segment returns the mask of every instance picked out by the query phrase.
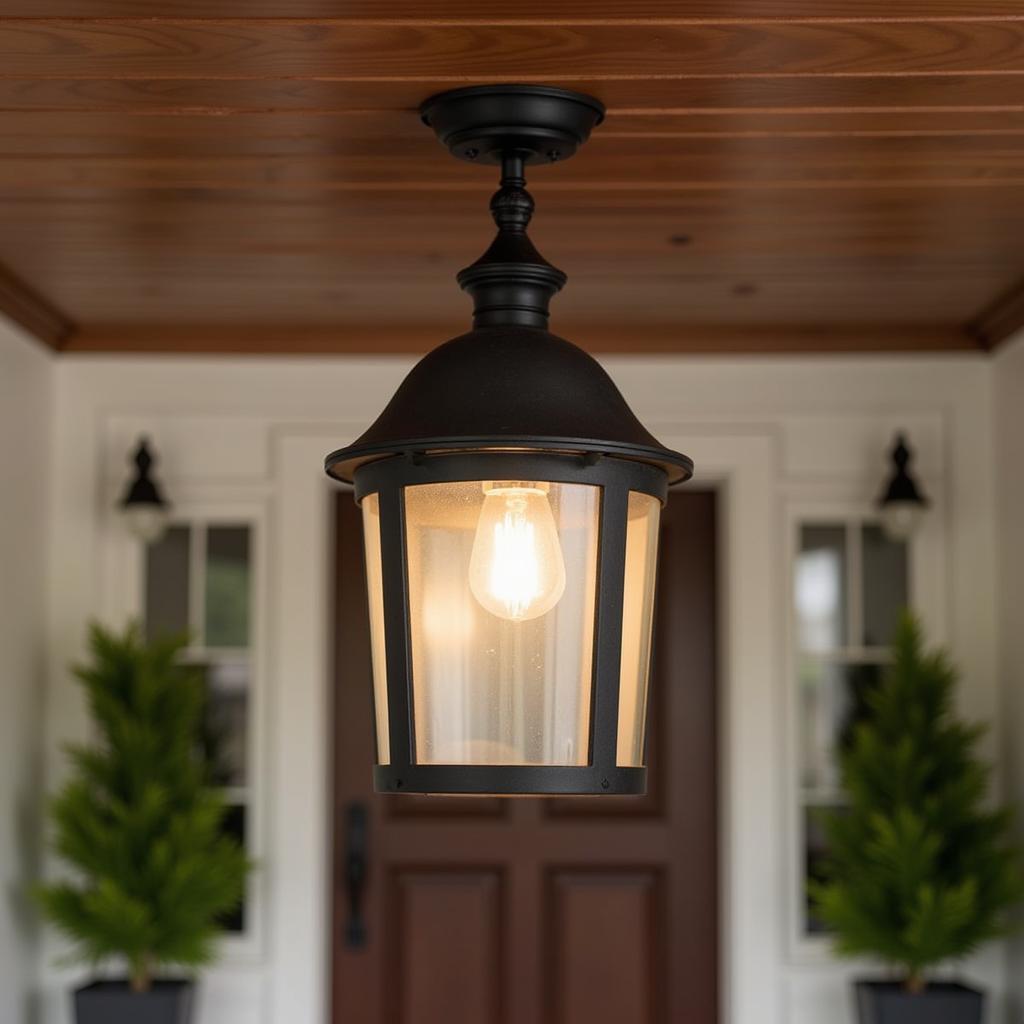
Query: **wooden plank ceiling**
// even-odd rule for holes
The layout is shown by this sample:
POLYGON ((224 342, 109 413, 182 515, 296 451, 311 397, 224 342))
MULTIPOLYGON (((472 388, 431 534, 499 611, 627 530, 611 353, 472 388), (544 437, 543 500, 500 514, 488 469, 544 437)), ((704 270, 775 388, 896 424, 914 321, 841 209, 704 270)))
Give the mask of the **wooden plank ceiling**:
POLYGON ((492 231, 486 208, 496 175, 452 160, 417 119, 418 102, 440 89, 481 82, 544 82, 594 93, 610 108, 606 122, 572 162, 533 171, 535 242, 571 279, 554 306, 554 329, 598 351, 923 351, 990 348, 1024 323, 1024 0, 522 0, 506 5, 451 0, 0 0, 0 309, 63 351, 417 351, 465 328, 469 308, 452 275, 482 252, 492 231))

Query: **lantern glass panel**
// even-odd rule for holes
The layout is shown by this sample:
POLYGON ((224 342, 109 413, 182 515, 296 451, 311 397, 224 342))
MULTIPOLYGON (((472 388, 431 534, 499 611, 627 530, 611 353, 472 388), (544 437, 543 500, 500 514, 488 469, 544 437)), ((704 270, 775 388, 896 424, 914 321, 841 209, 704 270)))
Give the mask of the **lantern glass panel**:
POLYGON ((525 481, 477 480, 409 486, 404 493, 411 642, 415 762, 422 764, 475 765, 587 765, 590 757, 591 700, 601 488, 589 485, 525 481))
POLYGON ((657 560, 658 536, 661 506, 657 498, 631 490, 629 494, 626 540, 626 562, 620 671, 620 694, 616 761, 620 767, 642 767, 644 763, 645 737, 657 560))
POLYGON ((389 719, 388 715, 382 560, 379 496, 375 493, 367 496, 362 503, 370 625, 371 651, 377 747, 377 760, 379 764, 390 764, 389 719))

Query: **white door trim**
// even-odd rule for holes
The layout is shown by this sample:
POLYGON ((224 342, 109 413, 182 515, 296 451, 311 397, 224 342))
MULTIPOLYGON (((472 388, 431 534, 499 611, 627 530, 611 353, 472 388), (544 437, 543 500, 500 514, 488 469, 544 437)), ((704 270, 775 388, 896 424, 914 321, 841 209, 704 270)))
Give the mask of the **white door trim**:
MULTIPOLYGON (((659 425, 664 442, 694 455, 700 483, 714 483, 720 490, 720 608, 722 925, 721 936, 723 1024, 780 1024, 782 1017, 782 972, 784 929, 781 739, 783 723, 779 663, 781 557, 776 482, 778 471, 777 439, 770 433, 717 435, 708 425, 659 425)), ((329 1024, 331 897, 330 729, 332 565, 329 484, 319 469, 325 452, 355 432, 353 425, 336 423, 279 429, 273 439, 272 563, 269 571, 272 668, 269 795, 271 898, 269 929, 271 966, 268 1024, 329 1024)))

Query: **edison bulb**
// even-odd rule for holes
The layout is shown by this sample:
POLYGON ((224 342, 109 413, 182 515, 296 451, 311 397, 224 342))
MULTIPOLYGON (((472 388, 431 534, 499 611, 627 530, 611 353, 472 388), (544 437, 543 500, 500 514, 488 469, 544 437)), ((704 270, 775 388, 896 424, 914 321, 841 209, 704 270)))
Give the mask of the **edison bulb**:
POLYGON ((476 531, 470 560, 469 577, 470 589, 479 603, 494 615, 513 621, 522 621, 539 617, 555 606, 563 595, 566 581, 564 559, 553 514, 548 498, 549 484, 539 482, 501 481, 483 484, 485 496, 476 531))

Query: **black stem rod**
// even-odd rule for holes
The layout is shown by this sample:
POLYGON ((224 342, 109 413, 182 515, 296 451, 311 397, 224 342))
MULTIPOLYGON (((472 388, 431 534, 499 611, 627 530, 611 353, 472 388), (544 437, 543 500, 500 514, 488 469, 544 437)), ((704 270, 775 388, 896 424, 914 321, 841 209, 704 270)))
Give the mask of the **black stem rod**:
POLYGON ((535 203, 526 188, 525 165, 531 154, 511 147, 501 151, 501 177, 499 190, 492 196, 490 207, 498 232, 487 252, 474 264, 459 273, 459 283, 474 299, 474 328, 506 326, 547 328, 549 299, 565 284, 565 275, 546 261, 534 247, 527 234, 535 203))
POLYGON ((501 187, 524 188, 526 184, 524 154, 520 151, 512 150, 502 152, 502 167, 500 183, 501 187))

